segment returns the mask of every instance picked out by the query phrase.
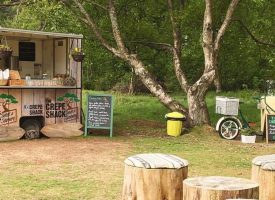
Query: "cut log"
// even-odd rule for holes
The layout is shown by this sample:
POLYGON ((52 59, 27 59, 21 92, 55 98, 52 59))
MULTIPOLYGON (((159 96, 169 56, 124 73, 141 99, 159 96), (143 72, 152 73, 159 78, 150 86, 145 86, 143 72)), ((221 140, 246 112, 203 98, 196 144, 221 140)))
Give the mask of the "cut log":
MULTIPOLYGON (((252 164, 252 168, 251 179, 254 181, 259 183, 259 179, 261 171, 261 166, 265 165, 266 164, 271 162, 275 162, 275 154, 269 154, 271 155, 267 155, 259 156, 253 159, 252 164)), ((260 189, 261 192, 261 185, 259 185, 260 189)))
POLYGON ((275 154, 270 154, 272 155, 266 155, 257 157, 253 159, 252 164, 252 174, 251 179, 259 183, 259 198, 260 200, 264 200, 275 199, 275 189, 274 191, 275 185, 275 154))
POLYGON ((223 200, 233 198, 246 198, 258 199, 258 184, 255 182, 247 179, 231 177, 210 176, 208 177, 201 177, 189 178, 183 181, 183 200, 223 200))
POLYGON ((260 192, 259 199, 262 200, 275 200, 275 162, 271 163, 268 163, 264 165, 261 167, 260 176, 260 182, 259 180, 260 188, 260 192))
POLYGON ((25 133, 25 130, 17 126, 0 126, 0 141, 8 141, 17 140, 21 138, 22 138, 25 133))
POLYGON ((53 124, 44 126, 41 131, 42 133, 48 137, 59 137, 63 138, 70 137, 79 136, 83 134, 83 132, 82 130, 78 130, 80 129, 84 126, 83 125, 79 123, 60 123, 56 124, 53 124))
POLYGON ((188 170, 188 161, 172 155, 162 154, 141 154, 134 156, 130 157, 125 160, 125 169, 123 190, 122 199, 125 200, 182 200, 182 181, 187 178, 188 170))

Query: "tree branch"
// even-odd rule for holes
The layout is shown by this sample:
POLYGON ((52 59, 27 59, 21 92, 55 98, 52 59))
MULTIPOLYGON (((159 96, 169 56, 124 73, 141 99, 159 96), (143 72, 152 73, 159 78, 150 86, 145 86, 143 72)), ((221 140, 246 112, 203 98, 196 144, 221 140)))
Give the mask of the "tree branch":
MULTIPOLYGON (((73 0, 74 4, 78 7, 80 12, 84 17, 84 19, 80 17, 80 19, 90 27, 94 33, 96 37, 101 43, 105 48, 109 50, 117 56, 121 56, 120 52, 116 49, 109 45, 107 41, 103 37, 100 32, 99 29, 94 21, 87 12, 84 8, 82 4, 81 4, 79 0, 73 0)), ((69 5, 66 2, 66 0, 61 0, 65 5, 69 5)))
POLYGON ((174 68, 175 73, 178 80, 182 89, 186 92, 187 92, 189 86, 188 85, 186 77, 184 73, 181 68, 182 67, 181 60, 181 30, 179 21, 178 23, 177 23, 174 16, 173 5, 173 4, 172 0, 167 0, 168 5, 168 9, 170 17, 171 25, 172 23, 173 39, 174 43, 173 44, 173 49, 172 49, 174 68))
POLYGON ((108 9, 104 6, 96 2, 92 1, 90 1, 90 3, 104 10, 108 11, 108 9))
POLYGON ((163 43, 148 42, 146 41, 129 41, 129 43, 141 44, 149 47, 154 49, 168 51, 168 52, 172 52, 173 50, 173 46, 169 44, 163 43))
POLYGON ((18 1, 17 1, 9 3, 4 4, 0 4, 0 8, 4 8, 17 6, 24 5, 29 5, 33 3, 26 0, 24 1, 20 0, 18 1))
POLYGON ((215 52, 217 52, 220 46, 220 43, 223 36, 232 19, 233 14, 240 0, 232 0, 229 6, 224 20, 219 30, 215 40, 214 48, 215 52))
POLYGON ((126 48, 120 32, 119 27, 117 20, 116 10, 115 9, 114 2, 113 0, 109 0, 109 13, 112 27, 113 33, 113 37, 114 35, 115 40, 120 51, 121 51, 126 54, 128 54, 128 49, 126 48))
MULTIPOLYGON (((21 1, 17 1, 19 2, 14 2, 6 4, 0 4, 0 7, 11 7, 16 6, 21 4, 21 1)), ((25 1, 25 3, 26 3, 26 2, 25 1)))
POLYGON ((246 25, 243 23, 243 21, 236 19, 238 20, 233 20, 231 21, 237 22, 243 27, 241 28, 245 28, 244 29, 249 35, 252 39, 253 40, 257 43, 263 45, 269 46, 271 47, 275 47, 275 44, 266 42, 261 40, 261 39, 256 38, 246 25))
POLYGON ((205 66, 204 73, 211 71, 214 66, 211 64, 213 53, 213 32, 212 25, 213 27, 212 16, 212 0, 205 0, 205 8, 203 26, 202 39, 202 43, 204 54, 205 66))

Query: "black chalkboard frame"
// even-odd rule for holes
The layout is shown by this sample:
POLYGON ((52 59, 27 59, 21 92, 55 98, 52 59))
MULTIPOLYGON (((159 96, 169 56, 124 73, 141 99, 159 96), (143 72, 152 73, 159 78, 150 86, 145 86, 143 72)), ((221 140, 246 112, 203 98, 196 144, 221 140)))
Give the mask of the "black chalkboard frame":
POLYGON ((86 112, 85 129, 85 136, 89 135, 88 134, 88 129, 93 129, 91 128, 98 129, 109 129, 110 131, 110 137, 114 136, 113 135, 113 113, 114 97, 112 95, 104 94, 87 94, 86 112), (90 126, 88 121, 89 111, 88 107, 89 103, 89 98, 91 97, 110 97, 111 99, 111 105, 110 122, 110 126, 106 127, 100 127, 90 126))
MULTIPOLYGON (((275 114, 267 114, 266 117, 266 132, 265 130, 266 134, 266 143, 268 143, 270 141, 274 141, 275 140, 275 133, 273 134, 271 134, 270 133, 270 128, 269 130, 270 125, 269 121, 270 117, 274 117, 275 119, 275 114), (271 140, 270 137, 270 136, 273 135, 272 138, 271 140)), ((275 126, 275 123, 274 124, 275 126)))

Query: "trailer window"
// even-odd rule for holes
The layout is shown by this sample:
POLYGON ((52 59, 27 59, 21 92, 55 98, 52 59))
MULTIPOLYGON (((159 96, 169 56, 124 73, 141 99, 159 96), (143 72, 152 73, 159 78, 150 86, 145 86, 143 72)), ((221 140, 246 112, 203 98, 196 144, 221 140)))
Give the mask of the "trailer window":
POLYGON ((35 43, 33 42, 19 42, 19 60, 22 61, 35 61, 35 43))

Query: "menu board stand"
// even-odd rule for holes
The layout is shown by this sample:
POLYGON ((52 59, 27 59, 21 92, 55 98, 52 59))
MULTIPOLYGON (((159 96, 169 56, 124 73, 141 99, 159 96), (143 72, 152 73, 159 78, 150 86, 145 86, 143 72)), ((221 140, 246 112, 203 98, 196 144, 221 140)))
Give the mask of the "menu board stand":
POLYGON ((88 129, 109 129, 110 131, 110 137, 112 137, 113 133, 113 97, 110 95, 91 95, 87 94, 87 102, 86 115, 85 132, 85 136, 89 135, 88 134, 88 129))
POLYGON ((267 114, 266 117, 266 142, 267 144, 270 140, 273 141, 275 140, 275 115, 271 114, 267 114))

